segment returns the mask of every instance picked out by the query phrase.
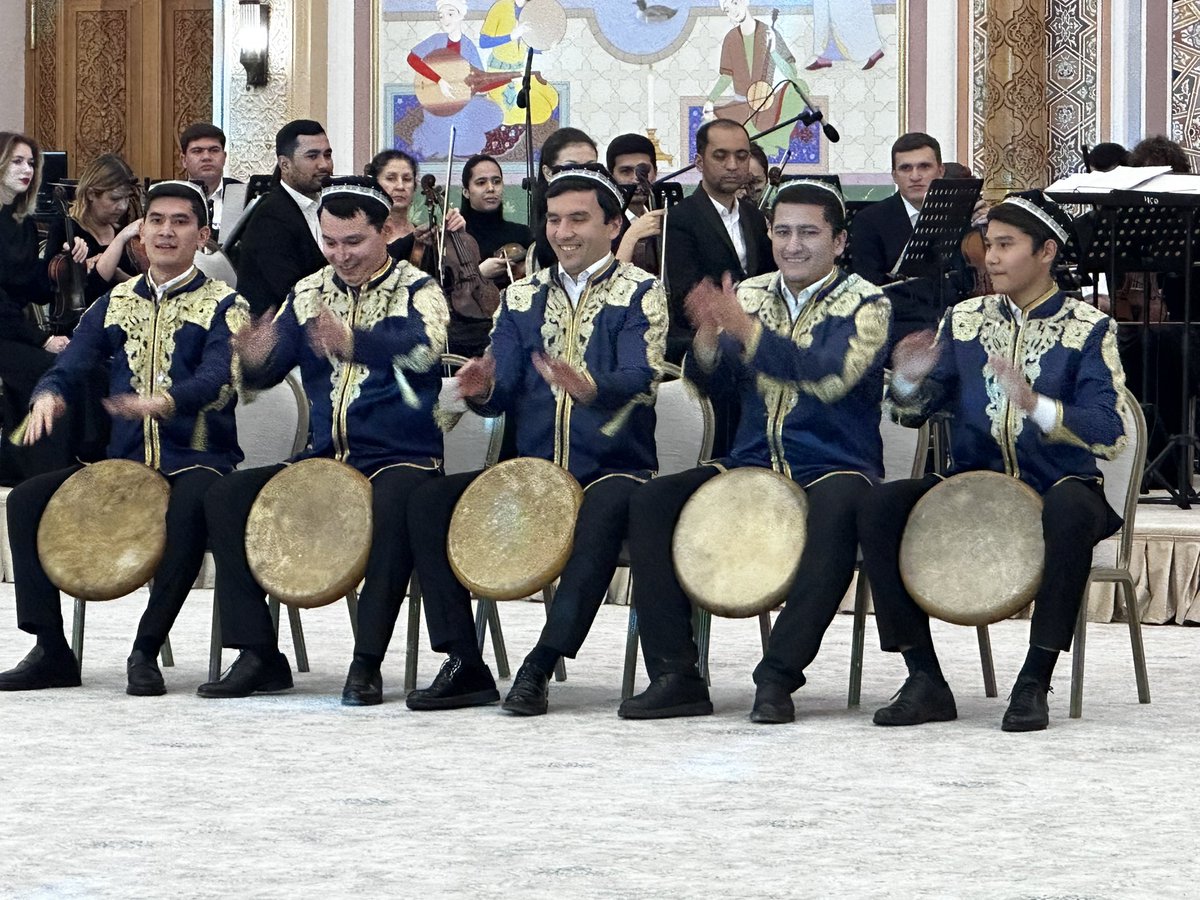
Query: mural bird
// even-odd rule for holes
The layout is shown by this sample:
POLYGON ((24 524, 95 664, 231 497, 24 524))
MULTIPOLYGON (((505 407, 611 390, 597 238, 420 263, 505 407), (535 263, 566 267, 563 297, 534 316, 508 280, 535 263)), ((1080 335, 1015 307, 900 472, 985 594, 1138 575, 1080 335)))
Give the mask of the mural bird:
POLYGON ((658 23, 667 21, 677 13, 678 9, 659 4, 647 5, 646 0, 634 0, 638 10, 637 16, 640 20, 648 24, 658 23))

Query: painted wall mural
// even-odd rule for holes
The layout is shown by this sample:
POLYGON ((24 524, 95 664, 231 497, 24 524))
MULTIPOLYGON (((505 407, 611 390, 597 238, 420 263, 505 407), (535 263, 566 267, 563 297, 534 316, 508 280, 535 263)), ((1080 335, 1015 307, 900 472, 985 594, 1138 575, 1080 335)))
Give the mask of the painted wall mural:
POLYGON ((869 179, 889 169, 888 148, 904 124, 899 77, 906 55, 898 43, 903 6, 866 0, 779 0, 766 6, 740 0, 381 0, 379 28, 379 144, 406 150, 422 161, 445 161, 452 125, 455 131, 454 157, 488 151, 513 172, 523 167, 526 110, 517 104, 528 51, 533 48, 530 112, 534 147, 560 125, 583 128, 603 147, 615 134, 631 131, 648 132, 660 148, 660 169, 684 165, 693 158, 695 130, 712 115, 745 121, 752 133, 767 129, 805 110, 797 84, 841 131, 842 143, 830 145, 816 126, 783 127, 758 141, 774 164, 787 160, 789 172, 837 172, 869 179))

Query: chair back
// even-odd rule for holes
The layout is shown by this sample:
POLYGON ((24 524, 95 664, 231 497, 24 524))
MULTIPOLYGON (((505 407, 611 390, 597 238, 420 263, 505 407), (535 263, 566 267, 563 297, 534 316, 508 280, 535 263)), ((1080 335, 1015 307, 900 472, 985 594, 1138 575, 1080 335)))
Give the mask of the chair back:
POLYGON ((1135 518, 1146 459, 1146 425, 1143 413, 1137 400, 1126 387, 1124 391, 1122 417, 1127 443, 1121 453, 1112 460, 1098 459, 1098 466, 1103 477, 1105 497, 1112 508, 1124 518, 1124 524, 1119 534, 1118 568, 1127 568, 1130 561, 1135 518))
POLYGON ((658 387, 655 406, 656 418, 655 436, 659 475, 670 475, 693 468, 711 456, 714 426, 713 408, 710 400, 684 379, 678 366, 664 362, 663 369, 666 378, 658 387))
POLYGON ((923 476, 929 445, 929 424, 925 423, 915 429, 895 423, 885 409, 881 417, 880 429, 883 451, 884 473, 884 482, 909 478, 918 478, 923 476))
POLYGON ((245 469, 277 464, 298 454, 307 445, 309 425, 309 406, 296 370, 292 370, 279 384, 255 394, 248 400, 238 403, 235 412, 238 440, 245 458, 238 468, 245 469))
POLYGON ((493 465, 499 457, 504 427, 504 416, 490 418, 481 416, 473 411, 458 397, 454 378, 450 373, 468 361, 465 357, 453 354, 444 354, 441 359, 445 372, 437 406, 440 410, 458 415, 458 419, 450 430, 443 435, 444 447, 444 467, 447 475, 476 471, 493 465))

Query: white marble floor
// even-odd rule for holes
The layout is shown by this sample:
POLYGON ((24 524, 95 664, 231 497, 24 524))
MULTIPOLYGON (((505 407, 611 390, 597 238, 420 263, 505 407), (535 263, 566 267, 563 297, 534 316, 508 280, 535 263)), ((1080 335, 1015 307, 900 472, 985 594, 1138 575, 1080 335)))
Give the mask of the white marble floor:
MULTIPOLYGON (((797 700, 799 719, 793 726, 757 727, 748 722, 758 630, 753 622, 716 622, 713 637, 714 717, 642 724, 616 718, 626 611, 606 606, 567 683, 552 685, 550 716, 518 720, 491 709, 415 714, 402 705, 402 648, 384 665, 388 703, 374 709, 345 709, 337 702, 352 644, 342 605, 304 614, 312 667, 290 694, 239 701, 203 701, 192 693, 205 676, 211 592, 196 591, 174 631, 176 667, 165 671, 171 693, 158 699, 124 695, 124 661, 144 595, 89 608, 83 689, 0 695, 0 895, 19 897, 531 896, 536 897, 917 897, 1079 898, 1184 897, 1197 895, 1196 756, 1200 733, 1195 674, 1199 633, 1183 627, 1146 628, 1153 704, 1138 705, 1124 624, 1090 626, 1084 719, 1068 720, 1069 659, 1063 658, 1048 732, 1011 736, 998 731, 1006 692, 1022 657, 1028 623, 1010 620, 992 628, 1002 698, 984 698, 972 630, 940 625, 934 630, 959 704, 959 722, 892 731, 871 726, 870 714, 901 683, 901 661, 878 653, 870 622, 862 710, 845 709, 851 618, 838 616, 797 700)), ((543 612, 536 603, 501 607, 514 664, 533 641, 543 612)), ((30 644, 14 627, 12 585, 0 587, 0 666, 16 663, 30 644)), ((439 661, 423 647, 420 682, 430 680, 439 661)))

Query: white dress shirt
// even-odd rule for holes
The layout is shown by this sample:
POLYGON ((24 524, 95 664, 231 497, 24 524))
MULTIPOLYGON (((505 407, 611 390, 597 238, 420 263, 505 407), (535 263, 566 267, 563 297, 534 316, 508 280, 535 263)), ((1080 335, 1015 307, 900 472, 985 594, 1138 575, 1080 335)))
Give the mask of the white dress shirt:
POLYGON ((919 214, 920 210, 914 206, 905 198, 901 196, 902 201, 911 224, 914 228, 919 214))
POLYGON ((157 285, 154 280, 152 273, 148 270, 146 273, 147 284, 151 289, 156 303, 160 302, 163 297, 176 287, 187 282, 196 275, 197 271, 195 266, 190 266, 186 271, 161 285, 157 285))
POLYGON ((709 195, 709 198, 717 212, 733 244, 743 271, 747 271, 747 248, 744 236, 740 227, 740 205, 736 198, 731 211, 709 195))
POLYGON ((310 198, 296 191, 285 182, 280 183, 296 203, 304 217, 315 242, 319 248, 322 244, 318 215, 319 200, 310 198))
POLYGON ((569 275, 559 264, 558 269, 559 282, 570 301, 573 308, 577 306, 579 300, 592 277, 607 266, 613 257, 612 253, 607 253, 603 258, 584 270, 576 278, 569 275))
POLYGON ((788 307, 793 324, 795 322, 806 304, 812 297, 831 281, 835 274, 836 268, 826 276, 815 281, 797 294, 793 294, 781 276, 780 285, 781 294, 788 307))

